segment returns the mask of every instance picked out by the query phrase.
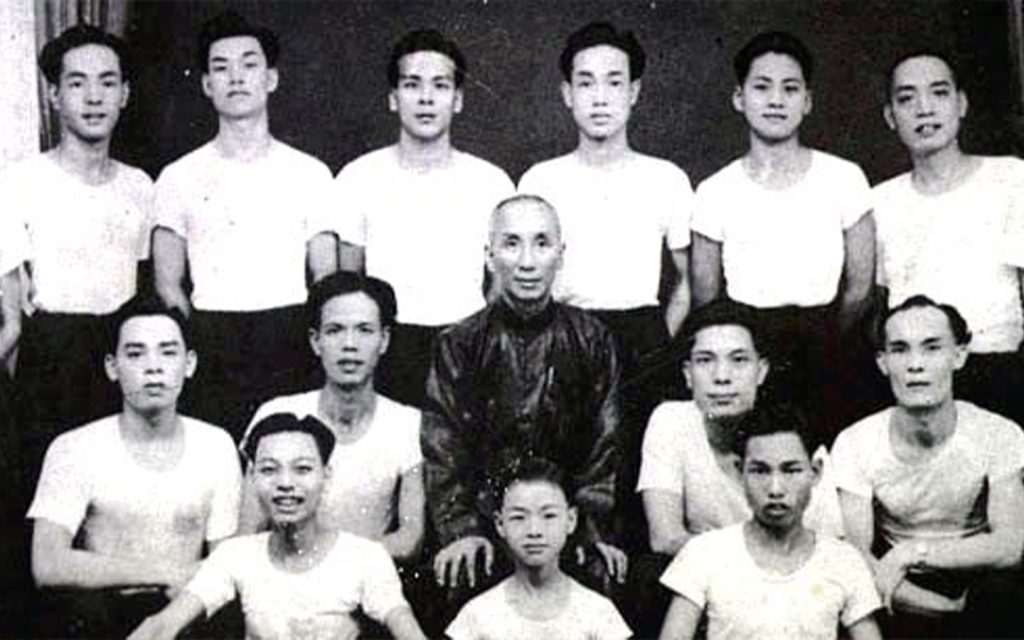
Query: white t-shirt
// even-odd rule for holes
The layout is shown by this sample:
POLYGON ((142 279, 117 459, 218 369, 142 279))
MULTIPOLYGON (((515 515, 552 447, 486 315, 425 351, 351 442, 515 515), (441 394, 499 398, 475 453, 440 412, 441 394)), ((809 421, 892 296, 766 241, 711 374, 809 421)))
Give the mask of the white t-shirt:
POLYGON ((401 583, 390 557, 380 544, 339 531, 332 548, 319 564, 304 572, 294 573, 279 569, 272 564, 269 551, 270 531, 225 540, 205 561, 184 589, 201 600, 209 616, 237 596, 242 600, 247 638, 314 638, 355 639, 359 629, 350 615, 358 606, 373 619, 383 622, 389 613, 399 607, 408 605, 402 594, 401 583))
POLYGON ((186 241, 190 273, 194 284, 192 299, 195 308, 213 311, 256 311, 298 304, 305 300, 306 244, 317 233, 334 230, 327 216, 326 195, 330 187, 330 169, 316 158, 273 139, 264 155, 248 162, 225 158, 211 141, 165 167, 156 183, 156 224, 174 232, 186 241))
POLYGON ((893 452, 890 433, 893 408, 887 409, 867 417, 842 431, 833 445, 833 461, 837 487, 856 495, 871 499, 881 504, 879 526, 886 539, 892 544, 909 539, 936 538, 958 538, 982 531, 987 525, 986 513, 975 509, 986 485, 1020 473, 1024 465, 1024 436, 1016 423, 964 401, 956 401, 957 422, 953 434, 929 460, 912 464, 900 461, 893 452))
POLYGON ((785 189, 768 189, 750 178, 743 166, 742 158, 735 160, 700 184, 697 190, 692 230, 722 244, 722 260, 728 295, 732 299, 762 308, 795 305, 808 307, 829 304, 836 295, 844 263, 844 232, 855 225, 871 208, 871 191, 865 175, 855 163, 813 149, 811 165, 801 181, 785 189))
POLYGON ((1013 157, 984 157, 979 168, 960 185, 942 194, 926 195, 914 188, 911 173, 906 173, 878 185, 874 189, 877 255, 877 282, 889 289, 889 304, 893 307, 914 294, 925 294, 937 301, 954 305, 966 319, 973 334, 970 349, 975 352, 1014 352, 1024 336, 1019 270, 1024 267, 1024 161, 1013 157))
POLYGON ((693 192, 686 173, 670 161, 632 152, 622 161, 607 167, 588 166, 573 152, 532 166, 521 178, 518 192, 542 196, 557 210, 566 248, 562 268, 555 280, 554 299, 589 309, 626 309, 657 304, 663 240, 671 251, 689 247, 689 221, 693 204, 693 192))
POLYGON ((570 579, 570 592, 565 608, 557 617, 547 620, 536 620, 524 617, 509 602, 508 589, 513 578, 509 578, 470 600, 460 611, 444 633, 453 640, 616 640, 632 637, 632 632, 610 600, 570 579))
POLYGON ((17 268, 31 257, 31 247, 25 226, 16 220, 14 216, 0 213, 0 277, 17 268))
MULTIPOLYGON (((402 475, 422 464, 419 435, 421 416, 420 411, 377 394, 375 411, 372 422, 364 434, 354 442, 337 444, 330 458, 331 476, 322 496, 318 516, 324 524, 372 539, 379 539, 390 530, 397 506, 396 497, 402 475)), ((243 439, 243 446, 251 427, 264 418, 275 413, 291 413, 298 417, 313 416, 325 420, 319 413, 320 389, 308 392, 272 399, 258 409, 243 439)))
POLYGON ((785 575, 767 571, 758 566, 747 548, 743 523, 703 534, 690 541, 675 558, 661 577, 662 584, 708 612, 708 640, 791 640, 836 639, 838 623, 848 627, 880 608, 881 604, 871 573, 860 553, 848 543, 823 536, 816 537, 815 549, 803 565, 791 574, 785 575))
POLYGON ((25 259, 29 260, 32 275, 29 299, 34 307, 50 312, 101 314, 112 312, 136 293, 137 262, 148 257, 153 203, 153 182, 142 170, 114 161, 114 177, 102 185, 89 185, 65 170, 48 154, 39 154, 11 166, 0 175, 0 217, 8 218, 24 228, 24 237, 3 238, 0 262, 16 264, 25 259))
POLYGON ((514 193, 514 185, 502 169, 475 156, 456 150, 447 166, 426 171, 405 168, 400 165, 397 147, 389 146, 363 155, 345 166, 336 177, 332 205, 339 224, 339 235, 342 240, 365 248, 367 273, 390 282, 395 291, 398 304, 398 318, 401 322, 434 326, 455 322, 483 307, 485 303, 482 291, 484 259, 490 215, 497 204, 514 193))
POLYGON ((116 552, 120 556, 167 557, 193 561, 200 557, 203 540, 218 540, 236 533, 240 503, 241 477, 238 456, 231 438, 224 430, 186 416, 179 416, 184 433, 184 451, 174 467, 165 471, 148 470, 136 463, 122 441, 118 415, 112 415, 64 433, 55 439, 48 448, 34 499, 27 515, 31 519, 46 519, 73 533, 84 531, 87 549, 104 553, 116 552))
MULTIPOLYGON (((653 489, 679 494, 683 507, 684 526, 690 533, 701 533, 749 520, 753 516, 741 484, 722 470, 709 443, 704 419, 694 401, 667 401, 659 405, 651 415, 643 439, 642 458, 637 487, 638 491, 653 489)), ((826 449, 822 445, 814 454, 814 458, 821 461, 823 469, 818 483, 812 490, 812 497, 804 516, 805 525, 823 534, 835 537, 844 537, 842 517, 826 449)))

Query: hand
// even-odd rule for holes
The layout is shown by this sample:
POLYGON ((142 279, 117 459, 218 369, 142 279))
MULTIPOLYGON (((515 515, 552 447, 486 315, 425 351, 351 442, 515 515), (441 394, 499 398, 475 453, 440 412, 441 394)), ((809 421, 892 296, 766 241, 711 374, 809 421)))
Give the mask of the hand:
POLYGON ((434 562, 434 572, 439 586, 456 587, 461 567, 465 565, 468 581, 468 587, 473 588, 476 584, 476 562, 478 554, 483 553, 484 557, 484 575, 490 575, 494 557, 494 550, 492 544, 485 537, 472 535, 459 539, 449 544, 436 555, 434 562))
POLYGON ((911 555, 909 545, 904 543, 895 545, 879 560, 876 566, 875 578, 876 586, 883 599, 885 606, 890 607, 892 596, 900 582, 905 578, 906 570, 910 563, 911 555))
MULTIPOLYGON (((601 542, 595 542, 594 546, 604 562, 607 570, 608 576, 613 580, 621 584, 625 582, 628 566, 628 558, 626 554, 615 546, 601 542)), ((582 566, 586 561, 586 549, 582 546, 577 546, 576 551, 577 563, 582 566)))

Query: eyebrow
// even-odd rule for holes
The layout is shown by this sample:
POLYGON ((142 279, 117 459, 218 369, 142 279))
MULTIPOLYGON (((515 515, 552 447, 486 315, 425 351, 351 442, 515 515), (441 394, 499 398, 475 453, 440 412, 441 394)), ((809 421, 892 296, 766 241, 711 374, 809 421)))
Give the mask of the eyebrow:
POLYGON ((162 348, 167 347, 174 346, 178 346, 182 343, 178 340, 170 340, 166 341, 162 341, 158 343, 158 346, 162 348))

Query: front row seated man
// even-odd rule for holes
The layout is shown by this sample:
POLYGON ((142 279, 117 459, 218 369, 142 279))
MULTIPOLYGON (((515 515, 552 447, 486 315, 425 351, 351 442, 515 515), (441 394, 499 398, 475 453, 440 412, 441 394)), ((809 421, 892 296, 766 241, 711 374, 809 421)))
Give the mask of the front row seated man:
POLYGON ((552 207, 538 196, 518 195, 500 202, 492 213, 486 259, 497 289, 496 299, 482 310, 441 333, 428 383, 421 435, 429 509, 441 548, 433 563, 438 584, 455 588, 464 568, 470 590, 484 582, 481 573, 498 575, 508 568, 506 558, 494 555, 493 488, 490 478, 505 463, 525 454, 547 457, 571 476, 580 513, 581 543, 569 546, 570 553, 590 552, 588 570, 595 584, 612 576, 621 580, 625 573, 626 555, 609 543, 617 465, 618 393, 619 369, 612 336, 600 322, 580 309, 551 301, 551 288, 563 254, 558 218, 552 207), (503 561, 502 570, 491 571, 494 560, 503 561))
MULTIPOLYGON (((330 461, 331 471, 318 515, 322 524, 381 542, 396 562, 407 562, 417 557, 424 532, 424 495, 420 441, 420 411, 389 399, 376 391, 373 377, 382 356, 387 351, 398 308, 391 285, 379 279, 342 271, 329 275, 311 287, 306 307, 310 346, 321 362, 326 381, 321 389, 271 399, 257 410, 253 424, 274 413, 291 413, 299 417, 315 416, 335 434, 336 443, 330 461)), ((252 483, 246 483, 243 492, 243 508, 239 526, 241 533, 251 533, 268 527, 267 514, 260 509, 252 483)), ((246 447, 248 433, 241 446, 246 447)))
POLYGON ((744 490, 754 516, 746 521, 699 535, 690 540, 662 576, 662 583, 675 594, 660 635, 662 639, 694 638, 703 612, 707 612, 707 638, 812 639, 836 639, 839 624, 846 628, 851 640, 865 640, 881 638, 873 613, 882 605, 865 561, 852 545, 805 527, 802 518, 821 470, 820 463, 810 458, 807 422, 799 411, 787 405, 760 404, 740 418, 734 452, 740 456, 744 490))
MULTIPOLYGON (((833 446, 833 463, 849 540, 861 549, 874 571, 876 583, 893 616, 882 619, 888 634, 975 636, 1006 632, 982 625, 1005 623, 1009 616, 991 615, 990 607, 997 609, 999 570, 1019 567, 1024 541, 1024 487, 1020 473, 1024 464, 1024 435, 1015 423, 964 401, 954 400, 953 378, 966 362, 970 337, 968 326, 956 308, 918 294, 890 310, 881 326, 877 363, 889 380, 897 405, 865 418, 841 432, 833 446)), ((1009 632, 1019 637, 1022 630, 1019 626, 1009 632)))
POLYGON ((499 509, 495 517, 495 528, 512 555, 514 574, 470 601, 447 628, 446 635, 453 640, 475 640, 481 638, 503 638, 507 640, 533 640, 538 638, 616 640, 631 637, 631 631, 613 604, 605 597, 583 586, 562 571, 560 564, 561 553, 577 524, 578 511, 571 503, 573 495, 564 472, 551 462, 542 458, 528 457, 514 461, 498 480, 495 499, 499 509))
POLYGON ((262 507, 268 512, 273 528, 268 532, 235 537, 218 546, 172 603, 159 613, 146 619, 129 637, 134 640, 173 638, 196 617, 212 613, 236 597, 241 597, 246 623, 246 638, 356 638, 360 629, 350 614, 359 606, 369 616, 386 624, 393 637, 400 640, 425 638, 403 596, 400 580, 386 550, 376 542, 321 525, 315 515, 331 469, 328 462, 335 442, 333 433, 314 417, 280 413, 271 415, 254 426, 244 447, 250 471, 262 507))
POLYGON ((32 573, 39 587, 48 588, 47 594, 67 601, 69 619, 51 615, 52 605, 38 618, 55 626, 38 630, 45 636, 67 637, 74 636, 122 637, 146 615, 157 609, 190 578, 203 554, 204 542, 212 546, 236 532, 241 480, 238 458, 232 439, 224 430, 177 413, 177 401, 185 380, 196 370, 196 353, 190 349, 184 315, 153 298, 135 297, 123 305, 112 317, 109 351, 104 364, 107 376, 121 386, 122 411, 62 434, 49 446, 36 492, 27 516, 34 521, 31 556, 32 573))

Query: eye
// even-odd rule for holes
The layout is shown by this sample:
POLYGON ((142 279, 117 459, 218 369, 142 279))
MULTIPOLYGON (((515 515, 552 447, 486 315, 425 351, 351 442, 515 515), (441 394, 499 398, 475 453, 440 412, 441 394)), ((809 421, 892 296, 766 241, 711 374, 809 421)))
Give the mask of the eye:
POLYGON ((276 471, 276 467, 272 465, 262 465, 257 467, 257 473, 262 476, 270 476, 276 471))
POLYGON ((945 97, 951 95, 951 90, 945 87, 936 88, 933 92, 933 95, 940 97, 945 97))
POLYGON ((210 67, 210 71, 213 73, 221 73, 227 71, 227 66, 224 64, 215 64, 210 67))
POLYGON ((168 357, 174 357, 178 355, 180 351, 176 348, 170 347, 169 348, 165 348, 161 350, 161 355, 168 357))
POLYGON ((751 361, 751 357, 747 354, 737 354, 732 357, 732 361, 739 364, 746 363, 751 361))
POLYGON ((705 365, 711 363, 713 359, 710 355, 700 355, 693 356, 691 360, 694 364, 701 365, 705 365))

